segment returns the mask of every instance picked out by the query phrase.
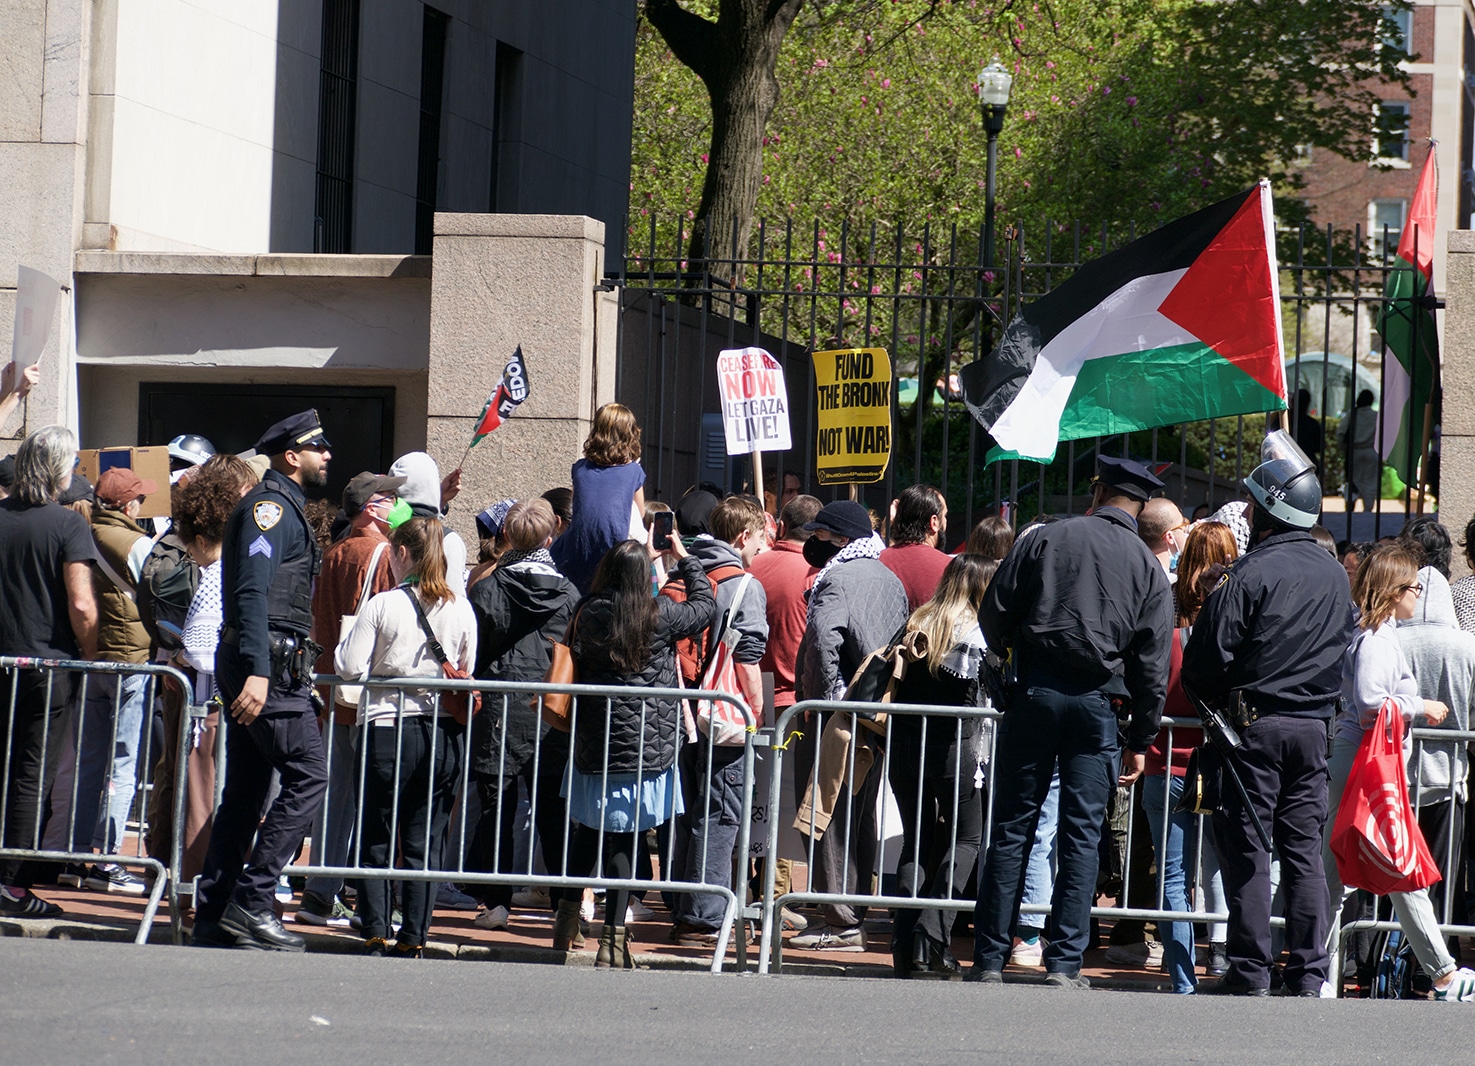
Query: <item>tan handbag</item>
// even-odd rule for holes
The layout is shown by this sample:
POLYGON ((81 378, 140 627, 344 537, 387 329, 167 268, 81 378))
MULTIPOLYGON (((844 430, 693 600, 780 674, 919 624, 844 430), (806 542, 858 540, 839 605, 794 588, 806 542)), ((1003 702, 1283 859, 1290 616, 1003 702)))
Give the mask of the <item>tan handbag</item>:
MULTIPOLYGON (((363 610, 368 599, 378 568, 379 563, 388 546, 388 541, 377 546, 372 554, 354 614, 341 616, 339 640, 340 645, 347 639, 359 615, 363 610)), ((344 707, 356 709, 359 705, 363 689, 362 685, 338 685, 335 691, 334 702, 344 707)))
MULTIPOLYGON (((564 642, 551 641, 552 658, 543 680, 546 684, 564 686, 577 683, 577 671, 570 647, 578 615, 577 611, 570 622, 565 634, 564 642)), ((541 697, 541 718, 551 727, 566 733, 571 731, 571 716, 572 696, 568 693, 543 693, 541 697)))

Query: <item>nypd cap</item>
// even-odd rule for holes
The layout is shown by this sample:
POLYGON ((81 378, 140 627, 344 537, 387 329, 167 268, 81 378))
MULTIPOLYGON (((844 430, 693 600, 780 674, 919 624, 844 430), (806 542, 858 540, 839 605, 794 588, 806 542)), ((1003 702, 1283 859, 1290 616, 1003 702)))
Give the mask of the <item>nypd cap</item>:
POLYGON ((282 420, 271 426, 256 443, 255 450, 262 455, 270 456, 311 446, 326 448, 331 447, 323 432, 316 409, 310 409, 282 420))
POLYGON ((1152 497, 1153 493, 1164 488, 1165 484, 1142 465, 1129 459, 1106 456, 1099 456, 1097 462, 1097 483, 1108 486, 1133 499, 1145 502, 1152 497))

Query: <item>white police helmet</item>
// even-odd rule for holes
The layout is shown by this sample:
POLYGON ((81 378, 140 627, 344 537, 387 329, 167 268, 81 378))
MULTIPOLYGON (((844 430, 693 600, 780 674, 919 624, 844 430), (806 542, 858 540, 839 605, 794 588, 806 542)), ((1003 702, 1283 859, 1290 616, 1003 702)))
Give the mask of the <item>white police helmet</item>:
POLYGON ((196 466, 203 464, 215 454, 216 450, 213 444, 201 435, 193 434, 181 434, 170 441, 166 449, 171 459, 196 466))
POLYGON ((1262 450, 1262 461, 1243 482, 1258 508, 1277 524, 1293 529, 1308 530, 1318 522, 1322 507, 1322 489, 1314 465, 1290 435, 1284 429, 1278 429, 1266 435, 1262 450))

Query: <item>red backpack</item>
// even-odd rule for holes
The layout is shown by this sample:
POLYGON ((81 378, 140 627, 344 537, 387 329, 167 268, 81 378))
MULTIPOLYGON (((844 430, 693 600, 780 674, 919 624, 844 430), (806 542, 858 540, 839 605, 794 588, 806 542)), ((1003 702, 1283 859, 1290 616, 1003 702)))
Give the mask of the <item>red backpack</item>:
MULTIPOLYGON (((678 641, 676 647, 681 675, 688 687, 694 687, 700 677, 708 655, 709 626, 694 637, 684 638, 678 641)), ((719 584, 734 577, 739 577, 745 573, 742 567, 730 565, 718 567, 706 573, 715 594, 719 584)), ((676 602, 686 602, 687 596, 684 579, 674 575, 661 587, 660 594, 676 602)))

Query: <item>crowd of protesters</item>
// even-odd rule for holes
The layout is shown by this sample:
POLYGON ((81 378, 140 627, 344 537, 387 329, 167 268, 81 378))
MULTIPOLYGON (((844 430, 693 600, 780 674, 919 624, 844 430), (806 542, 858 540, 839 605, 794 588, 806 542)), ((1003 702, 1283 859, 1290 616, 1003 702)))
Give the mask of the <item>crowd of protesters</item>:
MULTIPOLYGON (((670 505, 646 498, 640 427, 626 407, 602 406, 566 487, 486 503, 473 553, 444 517, 463 480, 420 451, 354 477, 331 505, 309 499, 324 484, 332 450, 314 411, 275 424, 244 457, 221 454, 202 436, 171 441, 171 487, 113 468, 90 485, 76 472, 77 440, 57 425, 32 432, 5 463, 0 518, 0 655, 174 667, 192 682, 188 693, 162 674, 5 670, 0 698, 6 745, 3 847, 98 856, 94 863, 0 860, 0 918, 46 919, 62 911, 30 888, 51 883, 139 895, 148 881, 118 862, 141 777, 154 781, 143 848, 157 859, 179 848, 196 944, 303 950, 291 924, 358 928, 368 955, 420 956, 442 908, 474 910, 477 928, 506 929, 517 911, 551 910, 554 948, 582 949, 596 911, 591 891, 538 884, 538 874, 609 880, 595 964, 633 967, 632 921, 653 914, 637 884, 658 875, 668 881, 744 886, 752 872, 734 850, 743 818, 743 754, 692 701, 642 696, 577 701, 565 722, 538 700, 405 685, 408 678, 543 682, 564 647, 580 683, 639 689, 700 687, 718 660, 760 728, 801 700, 841 700, 868 657, 880 650, 905 662, 891 699, 942 708, 995 706, 1002 719, 894 715, 884 727, 832 714, 786 737, 796 826, 811 846, 810 891, 866 896, 876 870, 881 792, 893 794, 903 830, 893 895, 977 902, 970 980, 997 981, 1005 964, 1046 970, 1048 984, 1083 988, 1082 953, 1101 934, 1116 965, 1163 969, 1176 993, 1198 992, 1201 975, 1238 994, 1328 994, 1340 922, 1373 914, 1374 901, 1343 892, 1328 835, 1355 751, 1387 699, 1414 725, 1467 730, 1475 687, 1475 577, 1450 582, 1451 536, 1435 518, 1418 517, 1386 544, 1335 543, 1287 488, 1292 474, 1267 462, 1246 482, 1248 498, 1189 521, 1137 463, 1102 459, 1089 518, 1040 518, 1018 530, 997 515, 950 534, 946 497, 926 484, 903 489, 884 518, 847 499, 823 504, 783 471, 762 499, 701 484, 670 505), (1197 717, 1195 697, 1240 693, 1249 793, 1206 820, 1184 796, 1202 733, 1158 723, 1197 717), (1087 910, 1103 894, 1128 907, 1231 916, 1200 940, 1191 921, 1120 920, 1100 934, 1087 910), (294 887, 280 874, 307 841, 313 866, 422 872, 415 878, 315 876, 294 887), (426 870, 527 875, 523 880, 435 882, 426 870), (1273 889, 1286 917, 1285 962, 1268 926, 1273 889), (167 493, 172 521, 140 519, 143 501, 167 493), (1278 664, 1260 650, 1299 640, 1297 664, 1278 664), (179 843, 170 812, 176 786, 186 791, 179 843), (222 788, 214 755, 220 730, 230 758, 222 788), (1256 845, 1257 800, 1272 830, 1256 845), (188 720, 184 767, 174 740, 188 720)), ((1409 764, 1410 793, 1445 882, 1390 901, 1436 999, 1475 1002, 1475 977, 1437 925, 1463 921, 1467 892, 1467 745, 1424 743, 1409 764)), ((957 906, 894 911, 889 942, 896 976, 965 974, 953 948, 957 906)), ((775 914, 797 948, 858 953, 877 924, 864 907, 831 900, 775 914)), ((724 896, 693 892, 665 895, 673 944, 715 948, 725 919, 724 896)), ((794 885, 795 862, 773 858, 780 895, 794 885)), ((1376 959, 1354 958, 1364 982, 1376 959)))

